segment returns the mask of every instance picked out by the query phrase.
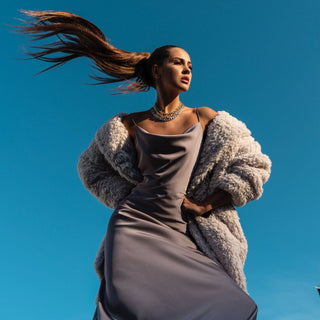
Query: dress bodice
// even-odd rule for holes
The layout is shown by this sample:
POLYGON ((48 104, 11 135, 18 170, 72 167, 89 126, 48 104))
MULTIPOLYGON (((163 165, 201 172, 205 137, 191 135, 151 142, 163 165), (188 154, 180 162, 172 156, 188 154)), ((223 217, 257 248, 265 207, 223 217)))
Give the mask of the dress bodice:
POLYGON ((133 189, 129 196, 126 200, 134 200, 135 206, 139 206, 139 199, 143 200, 138 210, 144 210, 143 205, 147 199, 151 205, 148 208, 149 213, 167 224, 177 226, 177 222, 180 222, 181 231, 185 232, 186 228, 186 220, 181 211, 181 206, 192 173, 197 161, 202 140, 203 132, 200 122, 198 121, 181 134, 169 135, 154 134, 149 132, 137 125, 135 129, 135 146, 137 150, 137 154, 138 166, 144 179, 137 185, 133 189))
POLYGON ((202 128, 199 121, 190 127, 182 134, 170 135, 163 135, 153 134, 136 125, 135 140, 135 145, 137 150, 138 160, 138 166, 143 176, 143 180, 140 185, 147 186, 149 190, 168 197, 174 197, 184 195, 193 169, 197 159, 202 138, 202 128))

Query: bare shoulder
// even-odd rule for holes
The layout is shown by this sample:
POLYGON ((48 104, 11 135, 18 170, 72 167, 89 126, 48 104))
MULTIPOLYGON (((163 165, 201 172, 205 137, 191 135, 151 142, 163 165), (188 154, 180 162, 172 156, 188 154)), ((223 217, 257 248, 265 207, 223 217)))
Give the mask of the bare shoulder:
POLYGON ((146 111, 142 111, 140 112, 136 112, 130 113, 126 115, 122 118, 122 122, 129 127, 134 126, 134 121, 136 122, 140 121, 145 118, 147 112, 146 111))
POLYGON ((123 116, 121 120, 125 127, 128 129, 132 126, 132 117, 131 115, 133 114, 128 114, 124 116, 123 116))
POLYGON ((201 119, 209 121, 212 120, 217 114, 217 112, 209 107, 205 106, 198 108, 200 118, 203 118, 201 119))
POLYGON ((134 137, 135 122, 138 122, 145 117, 146 113, 146 111, 141 111, 143 112, 136 112, 130 113, 126 115, 122 118, 122 122, 126 128, 128 132, 131 137, 134 137))
POLYGON ((208 127, 207 126, 213 119, 218 113, 214 110, 209 107, 203 106, 204 107, 199 107, 198 110, 200 121, 203 127, 204 128, 208 127))

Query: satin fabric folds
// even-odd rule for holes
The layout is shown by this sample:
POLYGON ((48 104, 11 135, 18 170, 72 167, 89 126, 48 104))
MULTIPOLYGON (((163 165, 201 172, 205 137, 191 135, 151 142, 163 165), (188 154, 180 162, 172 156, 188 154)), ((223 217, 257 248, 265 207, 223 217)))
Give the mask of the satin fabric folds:
POLYGON ((226 273, 218 260, 210 259, 201 252, 188 232, 186 219, 181 211, 181 205, 193 170, 197 162, 203 135, 201 123, 197 122, 187 129, 184 133, 176 135, 159 135, 150 133, 137 125, 135 131, 135 146, 137 150, 139 168, 143 176, 143 180, 133 188, 130 194, 119 203, 109 221, 104 246, 105 257, 103 278, 98 293, 98 303, 93 320, 172 320, 235 320, 256 319, 257 307, 255 303, 226 273))

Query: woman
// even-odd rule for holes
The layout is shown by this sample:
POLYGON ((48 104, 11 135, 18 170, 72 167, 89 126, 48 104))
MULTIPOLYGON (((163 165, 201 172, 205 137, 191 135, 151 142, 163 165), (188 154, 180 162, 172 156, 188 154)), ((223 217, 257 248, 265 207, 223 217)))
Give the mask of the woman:
POLYGON ((132 80, 125 88, 119 88, 122 92, 145 91, 152 87, 157 91, 157 98, 153 107, 142 112, 116 114, 97 131, 90 145, 79 157, 78 173, 86 188, 99 200, 114 210, 95 262, 95 267, 101 281, 94 319, 201 319, 236 320, 243 319, 257 319, 257 306, 247 293, 243 267, 247 251, 247 244, 234 206, 242 206, 249 201, 260 198, 263 190, 262 185, 269 179, 271 163, 269 158, 261 152, 260 147, 244 124, 224 111, 217 112, 208 107, 194 108, 186 107, 180 100, 180 93, 188 91, 193 73, 191 59, 186 51, 176 46, 165 46, 158 48, 152 53, 134 53, 121 50, 110 45, 100 30, 87 20, 66 12, 42 12, 26 11, 34 20, 26 27, 21 27, 22 32, 44 38, 59 34, 59 41, 52 45, 42 46, 42 51, 29 54, 38 59, 54 62, 56 67, 78 56, 86 56, 92 59, 100 70, 113 78, 94 77, 101 83, 132 80), (56 52, 63 52, 65 56, 47 57, 56 52))

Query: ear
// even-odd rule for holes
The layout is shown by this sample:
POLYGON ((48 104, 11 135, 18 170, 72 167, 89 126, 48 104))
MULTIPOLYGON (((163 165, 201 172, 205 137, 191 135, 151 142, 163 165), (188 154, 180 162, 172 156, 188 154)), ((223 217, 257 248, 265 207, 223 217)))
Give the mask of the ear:
POLYGON ((159 67, 157 64, 154 64, 152 67, 152 73, 153 77, 155 80, 160 78, 159 67))

